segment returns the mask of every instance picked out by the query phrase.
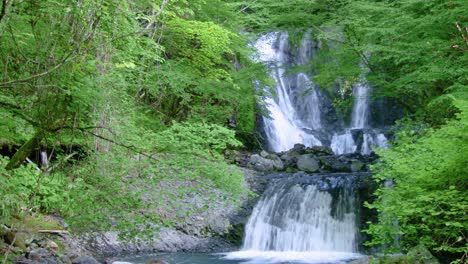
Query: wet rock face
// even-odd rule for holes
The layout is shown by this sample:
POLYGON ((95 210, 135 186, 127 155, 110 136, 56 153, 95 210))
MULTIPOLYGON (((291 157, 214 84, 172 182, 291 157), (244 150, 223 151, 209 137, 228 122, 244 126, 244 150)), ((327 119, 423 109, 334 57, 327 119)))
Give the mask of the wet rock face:
POLYGON ((282 170, 284 169, 284 165, 282 160, 277 156, 273 154, 268 154, 264 156, 258 155, 259 154, 255 154, 250 157, 250 159, 248 165, 258 171, 265 171, 282 170))
POLYGON ((364 156, 358 153, 349 154, 335 155, 329 147, 320 146, 316 146, 308 148, 301 144, 296 144, 293 148, 287 151, 278 153, 263 151, 258 154, 234 153, 230 153, 230 159, 239 166, 243 166, 264 173, 276 171, 285 171, 289 172, 302 171, 312 173, 319 172, 323 173, 356 172, 364 172, 369 170, 367 165, 375 162, 378 157, 373 153, 368 156, 364 156))
POLYGON ((308 172, 312 172, 311 173, 319 171, 320 167, 320 162, 319 160, 315 158, 315 156, 311 154, 304 154, 306 155, 301 155, 298 157, 297 164, 297 168, 302 171, 308 172))

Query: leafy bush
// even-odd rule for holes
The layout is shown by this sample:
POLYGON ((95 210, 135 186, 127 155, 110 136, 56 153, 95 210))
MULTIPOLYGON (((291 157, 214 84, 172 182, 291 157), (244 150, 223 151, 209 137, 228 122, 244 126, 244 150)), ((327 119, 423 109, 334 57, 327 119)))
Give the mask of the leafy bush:
POLYGON ((468 109, 467 104, 466 96, 458 93, 459 98, 453 102, 462 112, 456 116, 458 120, 452 120, 438 130, 428 129, 425 134, 421 135, 412 131, 403 131, 398 134, 398 139, 391 148, 380 153, 383 157, 382 162, 374 167, 376 173, 375 178, 380 181, 394 180, 394 187, 381 187, 377 192, 379 200, 368 206, 379 211, 379 222, 371 225, 367 232, 373 236, 373 240, 368 245, 395 245, 395 237, 401 237, 401 245, 404 250, 422 243, 434 252, 445 253, 452 253, 460 256, 468 251, 468 195, 468 163, 468 109))

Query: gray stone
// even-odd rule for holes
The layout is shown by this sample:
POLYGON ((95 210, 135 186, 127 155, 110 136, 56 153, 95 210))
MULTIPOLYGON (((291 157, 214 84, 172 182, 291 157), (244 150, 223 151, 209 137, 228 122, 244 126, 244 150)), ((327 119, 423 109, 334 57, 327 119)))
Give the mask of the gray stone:
POLYGON ((59 250, 59 246, 54 241, 50 240, 46 240, 41 243, 41 245, 42 247, 48 250, 50 250, 54 252, 58 251, 59 250))
POLYGON ((164 261, 159 259, 152 259, 154 260, 150 260, 145 263, 146 264, 166 264, 168 263, 164 261))
POLYGON ((28 255, 28 258, 31 260, 38 261, 44 258, 46 258, 52 256, 52 253, 46 249, 42 248, 38 248, 40 249, 30 251, 28 255))
POLYGON ((99 264, 99 262, 94 258, 90 256, 81 256, 74 259, 73 258, 72 264, 99 264))
POLYGON ((351 172, 350 164, 351 163, 341 157, 335 156, 323 156, 325 157, 320 157, 320 161, 321 161, 325 170, 332 172, 351 172))
POLYGON ((255 154, 250 157, 249 164, 255 169, 259 171, 267 171, 280 170, 284 169, 284 165, 280 158, 276 156, 275 155, 273 159, 269 159, 259 156, 261 155, 255 154))
POLYGON ((264 158, 267 158, 269 155, 269 153, 264 150, 263 150, 260 152, 260 156, 264 158))
POLYGON ((72 264, 72 262, 70 258, 66 255, 63 255, 59 256, 60 261, 65 264, 72 264))
POLYGON ((304 149, 304 153, 307 154, 313 154, 317 156, 334 155, 334 154, 331 148, 327 146, 315 146, 308 148, 304 149))
POLYGON ((365 256, 365 257, 360 258, 352 261, 348 263, 351 264, 370 264, 373 258, 369 256, 365 256))
POLYGON ((317 172, 320 168, 320 164, 318 160, 314 158, 314 156, 310 154, 306 154, 306 155, 300 155, 297 161, 297 165, 298 169, 307 172, 317 172))
POLYGON ((352 172, 356 172, 360 171, 364 168, 365 164, 363 162, 356 160, 357 161, 352 161, 351 163, 351 167, 350 167, 352 172))
POLYGON ((295 144, 293 148, 289 151, 291 152, 293 151, 298 153, 302 153, 304 151, 305 147, 305 145, 301 144, 295 144))

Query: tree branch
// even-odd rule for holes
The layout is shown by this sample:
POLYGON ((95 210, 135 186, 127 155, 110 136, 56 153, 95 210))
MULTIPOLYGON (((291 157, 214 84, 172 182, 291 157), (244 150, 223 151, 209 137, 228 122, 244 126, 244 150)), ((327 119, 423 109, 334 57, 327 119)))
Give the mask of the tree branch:
POLYGON ((247 5, 246 5, 239 10, 238 13, 242 13, 243 12, 249 8, 259 0, 254 0, 251 4, 247 5))
POLYGON ((163 1, 158 11, 152 16, 152 20, 144 29, 126 34, 119 36, 116 37, 110 40, 110 42, 113 42, 119 39, 125 38, 134 35, 140 35, 155 29, 153 26, 155 22, 157 17, 158 17, 163 13, 164 9, 169 2, 169 0, 163 0, 163 1))
POLYGON ((85 130, 81 128, 75 128, 89 134, 95 137, 109 142, 118 146, 123 147, 127 149, 131 150, 131 151, 146 157, 156 161, 160 161, 158 159, 154 157, 154 154, 148 154, 141 151, 136 148, 135 146, 131 145, 127 145, 108 138, 97 134, 92 132, 88 130, 85 130))
POLYGON ((7 11, 8 6, 13 2, 11 0, 11 2, 7 0, 2 0, 2 9, 0 11, 0 23, 5 16, 7 11))
POLYGON ((20 107, 14 104, 9 103, 0 101, 0 106, 6 107, 8 111, 12 113, 14 115, 16 115, 20 117, 27 122, 36 127, 40 127, 40 124, 32 119, 32 118, 22 113, 23 109, 20 107))
POLYGON ((52 68, 41 73, 33 75, 29 77, 22 79, 18 80, 14 80, 2 83, 0 83, 0 87, 3 87, 8 86, 14 83, 19 83, 26 82, 33 79, 47 75, 53 72, 59 68, 68 61, 68 60, 72 55, 75 52, 73 51, 72 51, 59 63, 52 68))

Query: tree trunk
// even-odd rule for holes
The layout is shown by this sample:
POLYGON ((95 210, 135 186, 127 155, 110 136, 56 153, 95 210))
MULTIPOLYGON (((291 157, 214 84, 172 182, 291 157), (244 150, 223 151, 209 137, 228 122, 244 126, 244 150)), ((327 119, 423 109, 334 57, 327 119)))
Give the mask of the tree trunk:
POLYGON ((13 156, 10 161, 6 166, 5 169, 8 170, 12 170, 18 168, 26 159, 37 147, 41 141, 42 139, 42 133, 38 132, 33 136, 33 137, 20 147, 20 148, 13 156))

